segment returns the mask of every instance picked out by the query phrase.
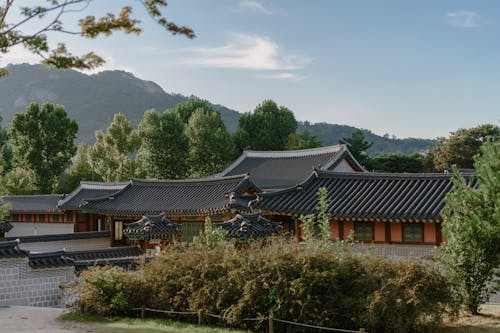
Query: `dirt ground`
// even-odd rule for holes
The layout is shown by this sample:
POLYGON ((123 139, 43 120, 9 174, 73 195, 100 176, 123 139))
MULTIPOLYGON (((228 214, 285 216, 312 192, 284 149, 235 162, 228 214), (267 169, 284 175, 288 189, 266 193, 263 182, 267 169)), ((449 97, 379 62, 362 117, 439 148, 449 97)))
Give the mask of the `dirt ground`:
POLYGON ((54 308, 26 307, 16 306, 11 307, 0 307, 0 333, 22 333, 26 332, 49 333, 88 333, 97 332, 99 325, 94 323, 88 323, 60 322, 56 319, 63 313, 64 309, 54 308))

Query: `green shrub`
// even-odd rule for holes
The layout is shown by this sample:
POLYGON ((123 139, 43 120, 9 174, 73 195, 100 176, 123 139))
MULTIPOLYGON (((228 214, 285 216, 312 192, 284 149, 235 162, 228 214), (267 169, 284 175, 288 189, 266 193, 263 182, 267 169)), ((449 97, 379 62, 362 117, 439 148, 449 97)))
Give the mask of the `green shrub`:
POLYGON ((276 239, 265 246, 258 242, 249 243, 244 249, 229 245, 211 248, 196 246, 173 246, 136 272, 125 272, 119 269, 94 269, 82 275, 80 286, 81 290, 80 307, 90 312, 110 315, 119 313, 128 307, 145 306, 158 309, 182 311, 199 311, 222 315, 226 324, 258 330, 265 326, 265 319, 271 309, 277 318, 304 323, 344 329, 358 329, 363 326, 372 332, 415 332, 428 330, 440 324, 443 317, 454 313, 458 307, 453 297, 450 283, 436 268, 416 262, 394 262, 376 257, 351 255, 334 247, 328 248, 321 244, 310 243, 303 245, 276 239), (263 319, 259 322, 241 321, 249 317, 263 319))

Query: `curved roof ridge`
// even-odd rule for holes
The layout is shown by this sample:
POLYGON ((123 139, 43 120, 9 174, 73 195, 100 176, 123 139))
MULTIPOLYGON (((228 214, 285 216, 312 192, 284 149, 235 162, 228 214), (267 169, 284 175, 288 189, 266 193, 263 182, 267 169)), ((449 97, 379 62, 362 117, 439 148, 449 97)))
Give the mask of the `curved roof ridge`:
POLYGON ((308 156, 329 153, 336 153, 344 148, 346 144, 340 144, 336 145, 333 145, 314 148, 297 150, 291 150, 269 151, 248 150, 244 150, 243 154, 249 157, 277 158, 288 157, 295 157, 308 156))
POLYGON ((128 183, 128 181, 122 182, 106 182, 92 181, 88 181, 82 180, 80 183, 79 187, 84 188, 88 188, 87 186, 103 187, 107 188, 111 187, 126 186, 128 183))
POLYGON ((325 170, 316 170, 320 178, 321 177, 332 177, 355 178, 439 178, 448 179, 453 177, 453 174, 439 173, 401 173, 379 172, 344 172, 325 170))
POLYGON ((131 184, 187 184, 194 183, 192 184, 211 182, 215 183, 222 182, 227 180, 240 179, 244 179, 249 177, 249 173, 244 173, 242 174, 227 176, 216 177, 210 176, 199 178, 172 179, 155 179, 149 178, 151 179, 132 178, 130 181, 131 184))
POLYGON ((64 194, 25 194, 23 195, 7 195, 3 196, 4 200, 6 198, 25 198, 44 197, 60 197, 64 194))

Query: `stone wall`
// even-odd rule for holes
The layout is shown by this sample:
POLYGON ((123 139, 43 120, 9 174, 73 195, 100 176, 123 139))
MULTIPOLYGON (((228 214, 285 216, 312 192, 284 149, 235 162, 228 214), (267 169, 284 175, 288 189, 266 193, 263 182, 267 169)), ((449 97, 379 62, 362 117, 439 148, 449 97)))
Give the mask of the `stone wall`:
POLYGON ((29 265, 27 256, 22 258, 0 259, 0 305, 42 306, 45 307, 52 307, 61 306, 62 296, 61 283, 70 282, 74 277, 74 266, 39 269, 32 269, 29 265))

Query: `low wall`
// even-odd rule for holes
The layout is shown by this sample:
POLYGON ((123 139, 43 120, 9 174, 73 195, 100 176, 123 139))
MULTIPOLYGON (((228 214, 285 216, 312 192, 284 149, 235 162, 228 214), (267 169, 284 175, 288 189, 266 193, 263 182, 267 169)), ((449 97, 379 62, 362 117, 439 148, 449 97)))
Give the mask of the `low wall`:
POLYGON ((27 250, 33 253, 38 252, 49 252, 62 250, 73 251, 86 250, 99 249, 106 248, 110 246, 110 241, 108 236, 104 238, 78 239, 71 240, 67 240, 44 242, 20 243, 19 248, 23 250, 27 250))
POLYGON ((74 227, 72 223, 41 223, 15 222, 11 222, 13 227, 10 231, 5 234, 5 237, 31 236, 36 235, 57 234, 74 233, 74 227))
POLYGON ((51 307, 60 306, 63 295, 60 287, 61 283, 70 282, 74 277, 74 266, 39 269, 32 269, 29 265, 27 257, 19 257, 21 258, 0 259, 0 305, 17 305, 28 306, 51 307))

